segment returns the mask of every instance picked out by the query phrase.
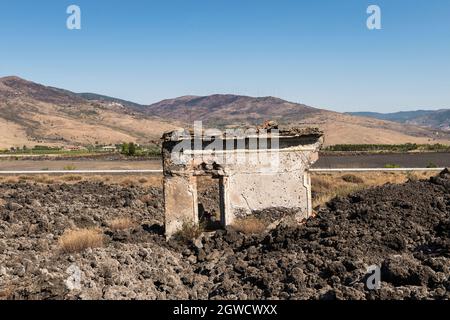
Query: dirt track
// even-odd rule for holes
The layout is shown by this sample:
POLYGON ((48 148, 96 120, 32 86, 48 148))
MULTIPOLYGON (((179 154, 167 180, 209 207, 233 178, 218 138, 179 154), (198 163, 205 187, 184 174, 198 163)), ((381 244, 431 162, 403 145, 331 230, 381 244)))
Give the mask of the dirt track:
MULTIPOLYGON (((149 188, 112 186, 101 183, 83 182, 71 185, 37 185, 22 183, 0 185, 0 297, 21 299, 37 298, 128 299, 223 299, 259 299, 270 298, 295 299, 450 299, 450 174, 446 172, 428 181, 415 181, 400 185, 388 185, 359 192, 348 197, 333 200, 303 226, 295 226, 287 219, 270 232, 256 236, 243 235, 232 230, 220 231, 194 244, 187 245, 172 241, 167 243, 162 234, 162 194, 159 188, 149 188), (88 249, 81 253, 67 254, 59 251, 58 240, 64 229, 76 227, 101 227, 106 239, 104 248, 88 249), (381 266, 382 289, 376 292, 365 289, 366 268, 371 265, 381 266), (107 228, 108 221, 116 216, 131 217, 138 222, 132 229, 116 231, 107 228), (82 289, 69 290, 65 282, 70 275, 68 268, 72 264, 82 271, 82 289)), ((261 212, 261 216, 280 215, 280 210, 261 212)))
POLYGON ((46 170, 63 170, 68 167, 78 170, 122 170, 161 169, 162 165, 160 160, 127 161, 125 160, 104 161, 96 160, 0 160, 0 171, 21 171, 34 170, 39 171, 40 169, 44 175, 46 170))

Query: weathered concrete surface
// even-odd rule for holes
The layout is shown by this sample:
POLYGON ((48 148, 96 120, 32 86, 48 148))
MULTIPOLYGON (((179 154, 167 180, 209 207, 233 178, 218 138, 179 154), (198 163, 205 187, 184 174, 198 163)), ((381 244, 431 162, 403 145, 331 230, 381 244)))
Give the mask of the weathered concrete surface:
POLYGON ((267 172, 264 167, 254 166, 249 166, 240 170, 226 170, 228 173, 228 181, 226 190, 228 203, 227 208, 227 224, 233 223, 234 218, 249 215, 254 211, 261 210, 268 208, 287 208, 294 209, 298 212, 296 217, 299 221, 310 216, 312 212, 311 203, 311 186, 309 174, 306 170, 317 158, 317 154, 312 151, 293 151, 280 152, 278 156, 278 167, 276 170, 267 172))
POLYGON ((166 233, 170 235, 174 234, 176 231, 181 229, 184 223, 198 223, 197 185, 196 178, 193 176, 170 176, 164 178, 164 197, 166 233))
POLYGON ((270 208, 284 208, 295 209, 297 221, 306 218, 311 214, 311 186, 308 168, 318 159, 318 151, 323 142, 323 134, 316 128, 279 130, 264 131, 259 129, 234 136, 215 132, 208 134, 188 131, 167 133, 163 136, 163 157, 165 198, 166 232, 167 237, 172 236, 186 222, 198 223, 198 214, 195 176, 210 175, 220 178, 220 191, 221 223, 225 226, 231 224, 237 218, 249 215, 255 211, 270 208))

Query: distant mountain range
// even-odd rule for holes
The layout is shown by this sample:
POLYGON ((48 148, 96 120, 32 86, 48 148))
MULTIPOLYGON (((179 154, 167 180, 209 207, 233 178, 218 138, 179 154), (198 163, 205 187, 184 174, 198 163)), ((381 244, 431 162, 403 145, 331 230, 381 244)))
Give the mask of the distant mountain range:
POLYGON ((402 123, 410 124, 414 125, 427 127, 441 130, 450 131, 450 109, 443 109, 439 110, 427 110, 407 111, 391 113, 362 112, 352 112, 347 114, 357 116, 361 116, 402 123))
POLYGON ((371 118, 370 115, 358 116, 333 112, 283 100, 275 97, 253 97, 224 94, 205 96, 185 96, 173 99, 169 99, 150 105, 145 105, 93 93, 76 93, 66 90, 42 85, 13 76, 0 78, 0 148, 16 146, 43 144, 50 145, 75 145, 120 143, 126 141, 133 141, 146 144, 159 139, 163 132, 174 128, 192 126, 194 120, 202 120, 205 126, 212 127, 244 126, 260 124, 265 120, 276 120, 283 126, 316 126, 325 131, 326 144, 381 143, 387 144, 413 142, 422 143, 450 143, 450 133, 443 130, 425 128, 415 125, 371 118))
POLYGON ((66 90, 45 86, 16 77, 0 78, 0 148, 31 146, 42 144, 49 145, 86 145, 120 143, 126 141, 132 141, 144 143, 159 139, 163 131, 172 129, 177 127, 177 123, 135 112, 132 108, 124 105, 112 98, 91 100, 87 99, 85 94, 77 94, 66 90))

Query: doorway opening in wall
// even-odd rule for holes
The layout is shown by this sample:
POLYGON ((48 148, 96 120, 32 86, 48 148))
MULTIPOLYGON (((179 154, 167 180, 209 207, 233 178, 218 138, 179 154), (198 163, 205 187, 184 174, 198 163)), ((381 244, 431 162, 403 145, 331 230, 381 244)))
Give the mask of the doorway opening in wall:
POLYGON ((206 231, 212 231, 224 228, 221 222, 223 214, 223 209, 222 211, 221 206, 220 178, 216 177, 208 176, 197 176, 197 197, 198 207, 199 223, 204 227, 206 231))

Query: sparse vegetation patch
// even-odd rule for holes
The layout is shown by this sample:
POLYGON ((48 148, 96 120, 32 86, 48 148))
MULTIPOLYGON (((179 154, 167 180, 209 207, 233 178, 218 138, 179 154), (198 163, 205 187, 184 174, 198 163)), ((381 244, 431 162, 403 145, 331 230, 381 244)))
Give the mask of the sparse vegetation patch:
POLYGON ((346 174, 342 176, 342 180, 344 180, 346 182, 360 184, 364 183, 364 180, 360 177, 357 176, 353 174, 346 174))
POLYGON ((66 230, 59 240, 59 246, 62 251, 66 253, 73 253, 80 252, 88 248, 102 247, 104 243, 104 238, 103 234, 100 229, 75 229, 71 230, 66 230))
POLYGON ((245 218, 240 219, 236 219, 232 225, 232 228, 239 232, 241 232, 245 234, 258 234, 263 232, 266 230, 267 226, 263 221, 255 217, 250 216, 245 218))
POLYGON ((121 217, 123 218, 118 218, 108 221, 108 223, 107 224, 110 229, 115 230, 124 230, 129 229, 135 226, 136 226, 136 224, 131 218, 127 217, 121 217))
POLYGON ((184 221, 181 230, 176 233, 174 237, 176 239, 183 242, 189 242, 194 240, 200 237, 205 229, 205 227, 203 223, 195 224, 194 222, 190 221, 184 221))

